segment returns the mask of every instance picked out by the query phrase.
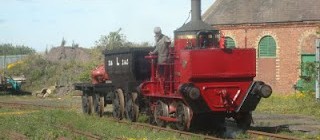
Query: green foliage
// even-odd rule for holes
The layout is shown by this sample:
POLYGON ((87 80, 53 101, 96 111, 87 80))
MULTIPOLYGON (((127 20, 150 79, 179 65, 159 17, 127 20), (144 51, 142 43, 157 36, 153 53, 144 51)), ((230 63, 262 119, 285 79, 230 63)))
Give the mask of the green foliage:
POLYGON ((94 68, 98 66, 99 64, 98 65, 95 61, 95 63, 88 63, 83 65, 83 72, 79 75, 77 80, 80 81, 84 82, 88 82, 91 81, 91 72, 94 68))
POLYGON ((7 70, 6 75, 19 75, 24 74, 27 80, 23 86, 24 90, 33 91, 48 87, 56 84, 64 86, 71 85, 77 81, 81 81, 84 80, 89 81, 89 77, 85 78, 81 77, 81 74, 88 73, 88 67, 94 64, 89 61, 87 63, 83 63, 73 60, 65 62, 54 63, 47 60, 41 55, 30 55, 24 59, 22 63, 17 64, 12 68, 7 70))
POLYGON ((96 47, 100 49, 101 50, 111 50, 115 48, 124 47, 124 45, 126 41, 126 37, 122 34, 120 33, 121 29, 121 28, 116 31, 108 33, 110 34, 106 36, 107 35, 102 35, 98 41, 96 41, 96 47))
POLYGON ((121 28, 116 31, 112 32, 111 32, 107 35, 102 35, 98 41, 96 41, 96 49, 97 47, 100 51, 109 50, 110 50, 121 47, 146 47, 150 45, 146 42, 139 44, 127 41, 126 38, 126 36, 120 33, 121 29, 121 28))
POLYGON ((36 52, 35 50, 26 46, 22 45, 18 45, 14 46, 11 44, 0 44, 0 56, 5 55, 17 55, 32 54, 36 52))
MULTIPOLYGON (((126 36, 120 33, 121 28, 115 32, 111 32, 107 35, 101 36, 101 38, 96 42, 96 46, 89 50, 92 59, 85 62, 80 62, 76 60, 65 61, 57 62, 53 62, 46 60, 44 56, 33 54, 27 57, 21 61, 24 63, 18 63, 11 68, 6 71, 7 75, 19 75, 24 74, 28 82, 22 86, 26 90, 31 91, 40 90, 56 84, 64 86, 71 85, 78 82, 91 82, 91 71, 96 67, 104 63, 104 57, 103 53, 105 50, 109 50, 120 47, 145 47, 149 45, 146 43, 138 44, 126 41, 126 36)), ((63 38, 61 45, 65 44, 65 40, 63 38)), ((47 49, 45 55, 50 55, 47 49)), ((73 47, 77 48, 77 45, 73 45, 73 47)), ((29 52, 35 52, 34 50, 29 52)))
POLYGON ((315 62, 306 62, 302 64, 303 73, 300 77, 301 81, 302 80, 299 86, 300 86, 298 90, 300 91, 307 92, 307 93, 314 92, 315 87, 315 83, 317 76, 317 74, 319 63, 315 62))

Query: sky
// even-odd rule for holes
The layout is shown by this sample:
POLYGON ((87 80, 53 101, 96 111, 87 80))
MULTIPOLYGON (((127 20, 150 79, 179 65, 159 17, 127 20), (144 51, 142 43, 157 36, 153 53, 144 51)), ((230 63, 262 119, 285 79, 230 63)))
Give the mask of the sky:
MULTIPOLYGON (((121 33, 125 35, 128 41, 138 43, 146 42, 153 43, 153 29, 156 25, 162 28, 163 33, 173 39, 173 31, 182 26, 188 18, 191 7, 191 0, 0 0, 0 44, 6 43, 10 43, 14 45, 25 45, 35 49, 37 52, 43 52, 46 48, 50 49, 51 47, 60 45, 63 37, 66 41, 66 45, 71 45, 73 41, 82 47, 89 48, 95 45, 95 41, 99 40, 102 35, 108 35, 109 32, 116 31, 121 28, 121 33)), ((202 14, 213 4, 215 0, 202 0, 202 14)))

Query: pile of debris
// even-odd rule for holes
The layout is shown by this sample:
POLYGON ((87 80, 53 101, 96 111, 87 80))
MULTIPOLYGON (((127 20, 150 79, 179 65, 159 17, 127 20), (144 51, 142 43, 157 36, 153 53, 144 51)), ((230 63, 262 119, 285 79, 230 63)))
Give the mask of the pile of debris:
POLYGON ((62 47, 61 46, 52 48, 51 49, 45 56, 46 60, 53 62, 63 62, 70 61, 74 60, 82 62, 85 62, 91 59, 91 56, 89 52, 89 49, 78 47, 72 47, 64 46, 62 47))

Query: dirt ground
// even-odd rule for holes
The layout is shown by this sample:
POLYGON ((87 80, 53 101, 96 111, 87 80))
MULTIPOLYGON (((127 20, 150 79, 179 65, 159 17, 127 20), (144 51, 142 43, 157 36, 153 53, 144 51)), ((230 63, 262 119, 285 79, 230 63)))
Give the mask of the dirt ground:
POLYGON ((278 114, 255 113, 254 113, 253 116, 254 120, 254 124, 252 125, 252 129, 258 130, 262 130, 266 132, 277 133, 282 132, 286 132, 290 133, 295 132, 299 132, 304 133, 308 135, 320 135, 320 120, 313 117, 307 116, 298 115, 278 114))

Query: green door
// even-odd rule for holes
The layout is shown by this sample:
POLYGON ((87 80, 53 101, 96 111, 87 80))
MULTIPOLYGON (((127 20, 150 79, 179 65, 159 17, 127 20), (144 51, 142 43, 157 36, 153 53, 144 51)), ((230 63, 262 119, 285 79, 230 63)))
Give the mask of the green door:
POLYGON ((314 62, 316 61, 316 57, 315 54, 302 54, 301 57, 301 71, 300 78, 297 84, 297 88, 302 91, 310 90, 313 91, 315 90, 315 79, 313 78, 315 73, 315 66, 316 66, 314 62))
POLYGON ((307 65, 310 63, 314 63, 316 59, 316 58, 315 54, 302 54, 301 57, 301 76, 308 76, 309 74, 308 75, 308 70, 307 65))

